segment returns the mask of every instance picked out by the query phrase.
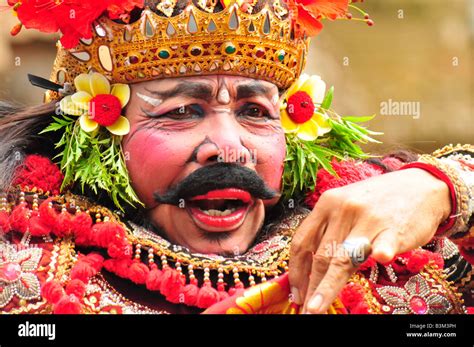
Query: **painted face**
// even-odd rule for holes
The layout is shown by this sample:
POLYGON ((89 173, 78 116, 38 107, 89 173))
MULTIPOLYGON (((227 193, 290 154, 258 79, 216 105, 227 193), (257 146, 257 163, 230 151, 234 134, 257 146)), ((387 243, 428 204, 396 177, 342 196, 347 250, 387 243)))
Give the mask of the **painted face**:
POLYGON ((240 254, 246 251, 255 239, 264 221, 265 209, 275 204, 279 198, 285 153, 285 139, 279 117, 279 100, 277 87, 271 83, 242 77, 217 75, 205 77, 187 77, 150 81, 132 85, 132 96, 125 113, 131 124, 131 132, 124 138, 123 146, 133 187, 146 206, 151 222, 164 232, 169 240, 201 253, 240 254))

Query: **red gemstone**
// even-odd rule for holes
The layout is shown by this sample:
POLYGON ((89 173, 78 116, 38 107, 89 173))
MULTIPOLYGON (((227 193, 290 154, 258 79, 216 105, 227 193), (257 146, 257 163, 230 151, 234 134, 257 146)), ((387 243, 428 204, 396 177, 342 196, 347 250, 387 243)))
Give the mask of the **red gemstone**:
POLYGON ((262 49, 258 49, 257 51, 256 49, 255 55, 257 58, 261 58, 265 55, 265 51, 262 49))
POLYGON ((129 58, 129 62, 132 64, 137 64, 139 62, 139 58, 136 56, 130 56, 129 58))
POLYGON ((409 303, 410 307, 415 314, 425 314, 428 310, 428 305, 425 300, 421 297, 417 296, 414 296, 410 299, 409 303))
POLYGON ((89 112, 90 118, 102 126, 109 126, 115 123, 121 115, 121 111, 122 107, 119 99, 113 95, 107 94, 99 94, 92 99, 89 104, 89 112))
POLYGON ((0 266, 0 280, 4 281, 5 282, 10 283, 15 281, 18 280, 21 274, 21 266, 16 263, 12 263, 8 262, 10 263, 5 263, 1 265, 0 266))

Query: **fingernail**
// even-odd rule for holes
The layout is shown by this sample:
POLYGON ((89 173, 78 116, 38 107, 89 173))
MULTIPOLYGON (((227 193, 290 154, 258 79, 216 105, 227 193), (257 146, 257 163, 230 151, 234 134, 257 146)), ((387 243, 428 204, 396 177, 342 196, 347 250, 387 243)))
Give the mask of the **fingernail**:
POLYGON ((309 301, 307 309, 312 312, 316 313, 319 309, 323 302, 323 297, 322 295, 318 293, 309 301))
POLYGON ((297 287, 291 287, 290 289, 292 297, 292 301, 297 304, 300 305, 302 304, 299 293, 299 289, 298 291, 297 287))

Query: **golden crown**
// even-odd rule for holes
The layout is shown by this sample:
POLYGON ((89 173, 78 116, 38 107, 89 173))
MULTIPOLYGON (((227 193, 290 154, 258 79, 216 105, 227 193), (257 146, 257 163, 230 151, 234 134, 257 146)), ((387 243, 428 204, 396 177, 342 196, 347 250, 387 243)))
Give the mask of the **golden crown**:
MULTIPOLYGON (((50 80, 59 84, 72 83, 77 75, 93 71, 101 73, 116 83, 132 83, 167 77, 219 74, 240 75, 270 81, 284 89, 290 86, 299 76, 304 66, 309 42, 308 38, 295 35, 290 22, 289 10, 282 0, 256 1, 262 3, 260 6, 246 6, 246 11, 234 0, 219 12, 214 12, 217 0, 201 0, 186 2, 185 6, 178 6, 179 2, 175 0, 163 0, 152 8, 147 4, 136 21, 129 24, 118 23, 105 16, 100 17, 93 25, 93 34, 91 39, 82 39, 74 49, 65 49, 59 41, 57 45, 58 51, 50 80)), ((56 99, 53 91, 49 99, 56 99)))

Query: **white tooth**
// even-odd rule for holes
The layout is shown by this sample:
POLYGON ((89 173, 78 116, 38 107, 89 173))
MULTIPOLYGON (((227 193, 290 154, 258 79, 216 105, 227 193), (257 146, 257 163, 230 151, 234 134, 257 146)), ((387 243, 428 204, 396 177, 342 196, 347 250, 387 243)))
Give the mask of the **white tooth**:
POLYGON ((235 211, 237 209, 235 208, 230 208, 232 209, 227 209, 223 211, 213 209, 205 210, 200 210, 204 213, 210 216, 225 216, 229 215, 235 211))

